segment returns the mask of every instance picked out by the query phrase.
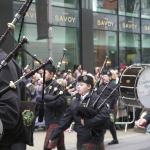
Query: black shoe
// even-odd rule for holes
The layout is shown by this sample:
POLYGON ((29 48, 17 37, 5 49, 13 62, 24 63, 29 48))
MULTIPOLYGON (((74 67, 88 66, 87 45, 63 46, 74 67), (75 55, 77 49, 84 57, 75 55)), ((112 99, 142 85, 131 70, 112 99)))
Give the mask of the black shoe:
POLYGON ((109 143, 108 144, 108 145, 117 144, 119 143, 118 140, 113 140, 109 143))

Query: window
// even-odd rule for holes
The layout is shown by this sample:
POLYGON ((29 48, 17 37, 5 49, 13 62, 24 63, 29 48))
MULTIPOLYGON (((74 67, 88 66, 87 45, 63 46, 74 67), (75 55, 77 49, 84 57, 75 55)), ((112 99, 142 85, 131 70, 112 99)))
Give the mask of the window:
POLYGON ((119 40, 120 38, 119 45, 119 65, 123 65, 128 66, 136 63, 140 63, 141 62, 140 59, 140 34, 129 33, 125 33, 121 32, 119 34, 119 40))
POLYGON ((52 5, 55 6, 65 7, 70 8, 79 9, 79 0, 52 0, 52 5))
POLYGON ((110 57, 108 62, 110 62, 106 64, 107 68, 107 69, 112 68, 114 68, 118 66, 118 61, 117 44, 117 34, 116 32, 106 31, 94 30, 93 36, 94 38, 94 67, 99 66, 101 67, 103 64, 105 57, 106 56, 110 57))
POLYGON ((145 18, 150 19, 150 0, 141 0, 141 18, 145 18))
POLYGON ((150 41, 149 43, 150 39, 150 35, 144 34, 142 34, 142 63, 148 63, 149 65, 150 61, 150 41))
POLYGON ((102 12, 106 13, 115 14, 117 13, 117 4, 118 0, 110 0, 112 1, 108 0, 93 0, 93 11, 102 12))
POLYGON ((138 17, 140 16, 140 0, 119 0, 118 3, 119 7, 118 5, 119 9, 118 10, 119 15, 123 15, 127 16, 138 17))
POLYGON ((77 28, 58 27, 57 27, 53 27, 53 33, 52 31, 53 39, 53 46, 52 44, 53 51, 53 55, 54 63, 56 66, 58 62, 62 53, 64 47, 65 49, 66 47, 67 51, 63 60, 62 67, 61 65, 61 70, 66 70, 70 69, 73 70, 73 66, 76 64, 79 64, 80 58, 80 39, 79 34, 80 36, 80 30, 77 28))

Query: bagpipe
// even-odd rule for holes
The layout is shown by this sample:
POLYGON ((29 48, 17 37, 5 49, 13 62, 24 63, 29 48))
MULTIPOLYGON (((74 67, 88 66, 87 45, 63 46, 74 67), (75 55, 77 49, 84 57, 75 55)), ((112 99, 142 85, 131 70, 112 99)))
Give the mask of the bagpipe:
POLYGON ((52 82, 46 87, 44 87, 45 83, 45 71, 44 69, 43 80, 43 84, 42 93, 42 97, 37 97, 36 101, 37 101, 41 104, 39 110, 39 114, 38 121, 41 122, 43 121, 44 113, 45 110, 44 107, 45 94, 47 94, 54 95, 54 93, 56 93, 56 91, 54 92, 53 90, 53 94, 50 92, 52 92, 53 88, 53 83, 55 83, 57 77, 57 73, 62 63, 64 57, 67 50, 66 50, 64 47, 63 52, 61 56, 57 65, 56 71, 52 79, 52 82))
MULTIPOLYGON (((44 101, 45 102, 47 102, 54 101, 62 95, 67 95, 65 94, 69 91, 67 90, 74 88, 75 83, 76 85, 77 80, 75 80, 67 86, 62 88, 62 82, 66 79, 67 75, 71 73, 71 70, 68 70, 66 74, 63 78, 59 79, 60 80, 56 82, 59 83, 54 88, 51 86, 48 88, 53 89, 49 94, 45 96, 44 101)), ((72 96, 66 96, 67 100, 67 105, 69 106, 71 102, 72 98, 76 95, 72 96)))
MULTIPOLYGON (((31 146, 33 146, 33 129, 35 122, 35 120, 38 114, 39 110, 39 105, 41 105, 37 102, 31 102, 25 101, 25 97, 24 99, 20 99, 20 108, 18 121, 13 129, 5 129, 5 127, 1 129, 0 130, 1 133, 0 138, 0 145, 10 145, 21 142, 27 144, 31 146)), ((0 48, 4 42, 5 41, 8 34, 9 33, 13 38, 17 44, 17 45, 14 50, 7 55, 1 62, 0 67, 0 71, 2 72, 4 67, 7 65, 9 65, 9 62, 18 51, 19 49, 23 49, 26 53, 41 64, 40 66, 24 75, 19 77, 19 79, 14 82, 15 81, 10 81, 10 84, 2 89, 0 91, 0 97, 2 97, 6 92, 6 95, 8 91, 14 90, 19 87, 17 85, 29 78, 33 75, 39 70, 45 67, 46 65, 50 64, 54 63, 53 62, 52 58, 46 59, 48 60, 44 63, 41 63, 36 57, 32 55, 21 46, 25 43, 28 43, 28 41, 27 37, 23 36, 23 37, 19 43, 17 42, 16 41, 12 34, 10 30, 15 28, 15 24, 19 21, 21 17, 23 17, 28 9, 32 2, 32 0, 26 0, 21 6, 17 13, 16 14, 12 22, 7 24, 8 28, 0 38, 0 48)), ((3 126, 1 126, 2 121, 1 123, 0 121, 0 127, 4 127, 3 126)))
POLYGON ((64 48, 63 51, 62 55, 59 60, 56 68, 56 73, 54 75, 53 80, 56 80, 57 76, 57 73, 61 66, 63 60, 66 52, 68 51, 64 48))
MULTIPOLYGON (((35 54, 33 59, 31 59, 31 61, 25 66, 24 71, 25 72, 34 60, 35 60, 36 56, 35 54)), ((41 65, 41 62, 40 63, 41 65)), ((32 69, 33 69, 33 68, 32 67, 32 69)))
MULTIPOLYGON (((85 107, 82 105, 81 104, 78 108, 77 106, 74 111, 75 111, 74 113, 78 116, 82 118, 86 118, 88 119, 92 118, 98 114, 104 106, 105 106, 109 107, 108 106, 106 103, 111 96, 117 89, 120 85, 120 84, 119 82, 109 95, 99 106, 94 106, 97 105, 100 98, 103 93, 107 87, 109 83, 107 84, 106 84, 104 88, 100 94, 94 102, 93 104, 87 107, 85 107)), ((107 119, 108 120, 98 126, 97 126, 92 129, 109 129, 113 126, 114 122, 114 114, 112 110, 108 108, 109 114, 109 118, 107 119)))
MULTIPOLYGON (((53 91, 51 91, 50 95, 55 95, 61 86, 62 87, 63 87, 62 83, 64 82, 68 74, 72 72, 69 70, 68 70, 66 74, 63 78, 59 79, 56 80, 57 84, 58 82, 57 87, 56 85, 53 89, 53 91)), ((49 88, 52 89, 52 86, 49 88)))
MULTIPOLYGON (((46 91, 49 90, 48 93, 50 94, 52 91, 54 81, 56 81, 57 77, 57 73, 60 68, 64 57, 67 50, 64 48, 63 51, 62 56, 60 58, 56 68, 56 71, 52 79, 52 82, 46 87, 44 88, 43 86, 44 92, 45 95, 46 93, 46 91)), ((44 84, 43 83, 43 85, 44 85, 44 84)), ((59 85, 60 85, 60 84, 59 83, 59 85)), ((54 91, 53 90, 53 92, 54 92, 54 91)))
POLYGON ((108 56, 106 56, 100 71, 98 75, 98 79, 95 83, 92 90, 92 94, 97 90, 99 82, 101 81, 101 76, 105 66, 108 59, 108 56))
MULTIPOLYGON (((36 102, 35 103, 33 102, 21 101, 20 104, 20 110, 19 117, 18 121, 16 125, 13 129, 5 129, 3 135, 3 136, 0 142, 0 145, 10 145, 15 143, 22 142, 31 146, 33 146, 33 129, 36 117, 38 116, 38 113, 40 104, 36 102)), ((0 91, 0 96, 1 96, 7 92, 7 91, 11 90, 15 90, 17 84, 18 84, 23 81, 24 81, 33 75, 39 70, 45 67, 46 65, 50 64, 54 63, 53 62, 52 58, 48 58, 46 62, 42 64, 38 67, 36 69, 32 70, 28 73, 22 76, 18 80, 14 82, 10 81, 10 85, 1 90, 0 91)))
MULTIPOLYGON (((47 102, 54 101, 62 95, 68 90, 73 87, 73 86, 76 82, 76 80, 70 84, 65 88, 62 90, 58 91, 58 93, 54 95, 50 94, 51 95, 46 95, 44 99, 44 102, 47 102)), ((69 103, 69 102, 68 101, 68 103, 69 103)))

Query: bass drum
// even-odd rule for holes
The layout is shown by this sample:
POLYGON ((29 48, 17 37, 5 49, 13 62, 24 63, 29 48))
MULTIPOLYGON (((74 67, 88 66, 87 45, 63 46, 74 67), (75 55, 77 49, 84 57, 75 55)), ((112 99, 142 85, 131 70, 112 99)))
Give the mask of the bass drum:
POLYGON ((119 89, 119 92, 122 99, 127 105, 142 108, 150 108, 150 65, 146 64, 141 64, 139 65, 132 65, 126 68, 122 74, 120 78, 120 82, 121 82, 119 89))

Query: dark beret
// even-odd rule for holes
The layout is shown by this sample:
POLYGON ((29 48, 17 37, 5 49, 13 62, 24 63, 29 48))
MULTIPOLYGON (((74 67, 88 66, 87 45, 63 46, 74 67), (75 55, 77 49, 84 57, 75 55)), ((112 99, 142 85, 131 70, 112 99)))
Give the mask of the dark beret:
POLYGON ((49 65, 45 65, 47 66, 43 69, 48 71, 50 72, 53 72, 55 75, 56 69, 53 65, 47 64, 49 65))
POLYGON ((105 75, 112 76, 112 73, 108 70, 104 70, 102 73, 102 75, 105 75))
POLYGON ((81 82, 92 85, 93 87, 94 82, 93 78, 91 76, 87 75, 83 76, 79 76, 78 78, 78 82, 81 82))

